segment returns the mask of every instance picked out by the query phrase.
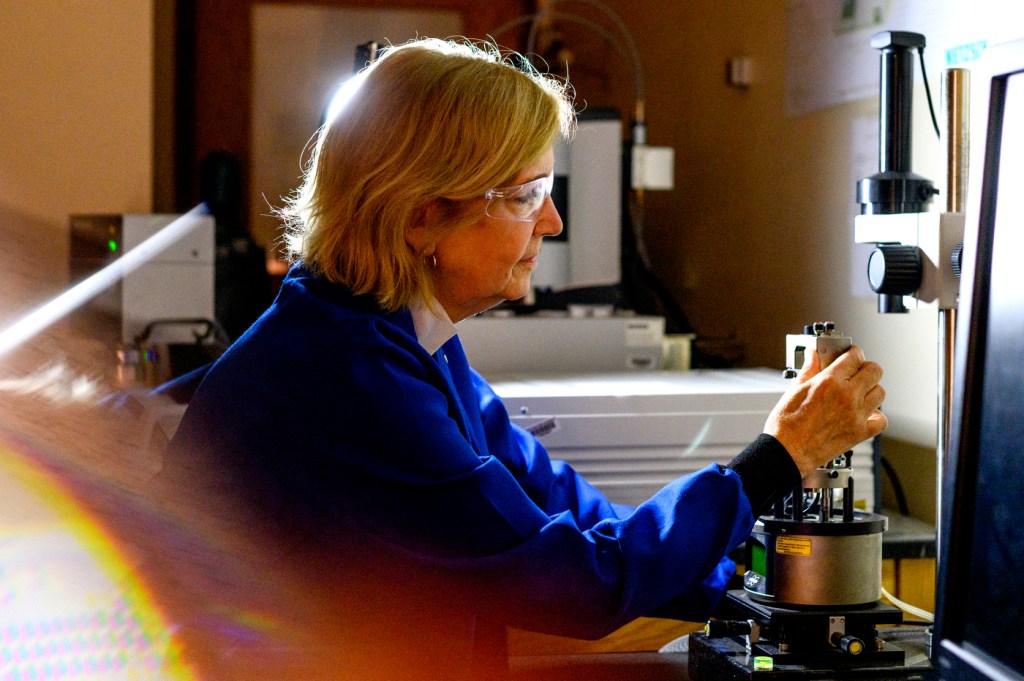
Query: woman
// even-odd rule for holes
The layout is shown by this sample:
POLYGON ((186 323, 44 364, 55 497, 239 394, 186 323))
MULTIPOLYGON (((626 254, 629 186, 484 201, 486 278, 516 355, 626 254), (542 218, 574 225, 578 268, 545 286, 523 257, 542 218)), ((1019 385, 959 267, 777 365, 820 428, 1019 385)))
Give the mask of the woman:
POLYGON ((657 612, 693 619, 705 619, 735 567, 725 556, 749 535, 755 516, 814 467, 883 430, 881 371, 855 347, 825 371, 809 365, 769 418, 765 432, 728 466, 712 466, 676 481, 636 509, 612 504, 564 463, 551 461, 536 439, 510 423, 499 399, 467 364, 453 323, 528 292, 544 236, 559 234, 563 225, 550 199, 555 136, 571 134, 575 122, 565 86, 488 47, 421 39, 389 50, 350 85, 350 98, 320 134, 304 185, 291 207, 288 242, 297 260, 272 308, 215 364, 196 393, 169 452, 169 462, 199 462, 216 475, 218 492, 232 497, 238 521, 264 532, 276 565, 301 573, 309 596, 293 613, 316 612, 322 653, 340 678, 497 678, 502 674, 505 625, 580 637, 599 637, 640 616, 657 612))

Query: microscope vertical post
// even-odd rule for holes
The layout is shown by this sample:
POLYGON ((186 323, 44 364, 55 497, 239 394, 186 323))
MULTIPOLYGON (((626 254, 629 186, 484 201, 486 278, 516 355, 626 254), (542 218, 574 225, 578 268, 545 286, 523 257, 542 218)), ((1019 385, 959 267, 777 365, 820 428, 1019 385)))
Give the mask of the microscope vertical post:
MULTIPOLYGON (((967 178, 969 160, 969 103, 970 73, 964 69, 949 69, 944 73, 943 96, 947 158, 946 213, 965 213, 967 178)), ((938 312, 938 352, 937 385, 938 392, 936 470, 936 555, 940 555, 942 494, 944 473, 949 463, 949 446, 953 382, 953 371, 955 344, 956 308, 940 306, 938 312)))

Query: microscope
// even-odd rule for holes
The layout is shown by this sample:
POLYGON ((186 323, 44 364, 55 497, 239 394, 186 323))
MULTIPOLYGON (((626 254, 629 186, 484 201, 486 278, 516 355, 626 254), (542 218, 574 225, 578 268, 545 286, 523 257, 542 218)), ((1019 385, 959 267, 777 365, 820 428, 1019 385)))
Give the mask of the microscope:
MULTIPOLYGON (((879 172, 861 180, 857 186, 857 198, 862 213, 855 218, 855 242, 876 244, 868 260, 868 281, 873 291, 878 294, 878 312, 883 313, 903 313, 908 311, 907 298, 911 298, 913 307, 935 306, 941 310, 955 309, 959 287, 958 263, 961 257, 964 228, 963 200, 965 184, 965 170, 950 170, 948 212, 924 212, 938 191, 931 182, 911 171, 911 121, 914 69, 914 51, 924 49, 926 39, 920 34, 888 30, 872 37, 871 46, 881 51, 881 72, 879 146, 879 172)), ((963 116, 952 109, 963 103, 966 84, 964 70, 952 69, 947 75, 946 103, 950 108, 951 121, 948 150, 951 162, 966 170, 966 149, 963 143, 963 116)))
MULTIPOLYGON (((926 647, 924 628, 884 628, 903 623, 903 611, 882 601, 882 537, 889 519, 854 508, 851 452, 847 452, 811 473, 766 515, 758 518, 746 546, 743 588, 728 591, 705 631, 689 636, 689 672, 692 679, 747 679, 773 671, 789 678, 831 678, 851 672, 859 678, 918 678, 931 667, 915 650, 926 647)), ((947 212, 925 212, 937 192, 932 182, 910 171, 914 52, 920 54, 926 44, 923 34, 887 30, 872 37, 871 46, 880 51, 880 141, 879 172, 857 183, 857 199, 862 212, 855 220, 855 241, 876 245, 868 260, 867 275, 881 313, 899 314, 914 308, 936 307, 940 316, 940 350, 939 385, 940 471, 948 429, 954 320, 964 228, 963 202, 966 183, 966 71, 953 69, 946 73, 947 148, 950 164, 947 212)), ((804 333, 787 336, 787 366, 801 366, 806 352, 817 352, 824 368, 853 343, 829 321, 805 326, 804 333)))

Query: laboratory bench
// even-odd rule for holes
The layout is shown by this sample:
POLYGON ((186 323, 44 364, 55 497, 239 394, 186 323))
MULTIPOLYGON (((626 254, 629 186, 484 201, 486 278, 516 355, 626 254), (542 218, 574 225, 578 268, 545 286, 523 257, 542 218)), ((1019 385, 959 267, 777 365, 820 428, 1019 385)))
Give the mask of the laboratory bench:
POLYGON ((690 678, 687 672, 688 658, 686 653, 637 652, 633 653, 602 653, 550 656, 532 656, 512 657, 510 661, 510 681, 685 681, 690 678))
MULTIPOLYGON (((702 630, 704 624, 642 617, 599 641, 586 641, 514 630, 509 635, 511 681, 683 681, 689 679, 688 668, 687 635, 702 630)), ((935 527, 919 520, 884 510, 880 512, 890 520, 883 538, 883 586, 896 597, 929 611, 933 610, 935 583, 935 527)), ((920 658, 924 653, 919 626, 886 630, 883 637, 914 638, 900 643, 920 658)), ((865 676, 850 673, 841 678, 885 678, 878 676, 865 676)), ((741 550, 735 557, 742 559, 741 550)), ((896 678, 911 678, 905 674, 896 678)))
POLYGON ((936 555, 936 530, 935 526, 916 519, 883 509, 879 512, 888 518, 888 528, 883 536, 883 559, 934 559, 936 555))
MULTIPOLYGON (((647 651, 628 653, 585 653, 566 655, 546 655, 511 656, 509 681, 689 681, 692 677, 690 671, 689 635, 670 643, 663 651, 647 651)), ((920 681, 932 678, 927 645, 925 627, 907 626, 880 630, 878 636, 888 643, 898 644, 906 653, 906 665, 889 670, 875 668, 823 671, 790 671, 787 675, 782 669, 765 675, 778 679, 872 679, 876 681, 920 681)), ((706 676, 699 681, 709 681, 706 676)))
MULTIPOLYGON (((553 656, 535 656, 513 657, 510 661, 510 681, 689 681, 692 677, 689 672, 690 658, 687 638, 681 638, 662 652, 602 653, 553 656)), ((904 666, 888 670, 876 668, 823 671, 792 671, 780 670, 765 673, 765 677, 776 679, 871 679, 875 681, 920 681, 932 678, 924 627, 901 627, 879 630, 879 636, 888 643, 898 644, 906 653, 904 666)), ((709 681, 707 675, 699 681, 709 681)))

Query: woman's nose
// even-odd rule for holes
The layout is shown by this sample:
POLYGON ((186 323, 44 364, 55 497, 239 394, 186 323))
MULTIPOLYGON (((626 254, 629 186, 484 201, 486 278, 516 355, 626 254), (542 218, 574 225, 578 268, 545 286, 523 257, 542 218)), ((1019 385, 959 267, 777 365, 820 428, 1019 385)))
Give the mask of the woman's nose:
POLYGON ((560 234, 563 228, 562 220, 550 196, 547 196, 535 226, 535 232, 541 236, 554 236, 560 234))

